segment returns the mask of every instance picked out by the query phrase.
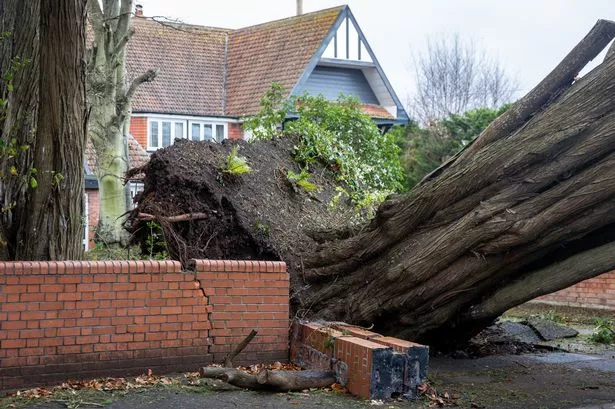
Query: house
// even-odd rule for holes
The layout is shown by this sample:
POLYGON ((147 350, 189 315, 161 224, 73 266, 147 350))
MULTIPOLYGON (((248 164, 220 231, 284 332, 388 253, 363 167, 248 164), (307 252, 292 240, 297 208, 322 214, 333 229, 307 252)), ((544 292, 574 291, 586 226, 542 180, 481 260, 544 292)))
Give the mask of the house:
MULTIPOLYGON (((170 145, 177 138, 218 141, 243 138, 242 118, 259 112, 261 98, 274 81, 281 84, 289 96, 321 94, 334 101, 341 93, 355 96, 361 101, 362 107, 384 131, 395 124, 408 122, 408 117, 349 7, 341 6, 239 29, 228 29, 154 21, 144 17, 142 7, 137 6, 133 23, 135 32, 127 47, 127 73, 129 80, 152 68, 158 71, 156 79, 139 87, 133 98, 130 131, 131 158, 143 161, 143 152, 151 152, 170 145)), ((90 210, 95 198, 95 187, 87 190, 90 210)), ((91 232, 98 222, 94 212, 90 212, 89 224, 91 232)), ((138 190, 138 185, 133 185, 133 190, 138 190)))

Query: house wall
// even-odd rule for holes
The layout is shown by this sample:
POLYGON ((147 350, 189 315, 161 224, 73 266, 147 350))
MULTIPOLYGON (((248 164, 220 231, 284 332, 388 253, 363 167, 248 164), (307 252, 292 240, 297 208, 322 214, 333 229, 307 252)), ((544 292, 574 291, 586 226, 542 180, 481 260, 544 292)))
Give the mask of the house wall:
POLYGON ((96 229, 98 225, 99 221, 100 208, 99 191, 98 189, 86 189, 85 192, 87 196, 88 204, 88 214, 87 218, 88 222, 88 249, 92 249, 96 246, 94 241, 96 229))
POLYGON ((234 361, 236 365, 288 360, 289 298, 289 282, 285 264, 281 262, 191 260, 186 271, 176 261, 38 262, 0 262, 0 391, 79 378, 140 374, 150 369, 155 373, 190 370, 195 372, 200 366, 219 361, 254 328, 259 334, 234 361))
POLYGON ((568 306, 601 309, 615 310, 615 271, 613 271, 581 282, 567 288, 554 293, 539 297, 531 302, 543 303, 555 305, 564 305, 568 306))
POLYGON ((137 141, 144 149, 147 148, 147 117, 133 116, 132 115, 130 123, 130 132, 137 141))
POLYGON ((228 123, 228 139, 235 140, 239 139, 243 139, 244 135, 242 125, 241 123, 228 123))
POLYGON ((348 95, 356 96, 362 103, 373 104, 380 104, 361 69, 335 67, 317 66, 310 75, 304 87, 296 93, 300 94, 307 92, 312 95, 322 95, 329 100, 335 101, 341 93, 348 95))

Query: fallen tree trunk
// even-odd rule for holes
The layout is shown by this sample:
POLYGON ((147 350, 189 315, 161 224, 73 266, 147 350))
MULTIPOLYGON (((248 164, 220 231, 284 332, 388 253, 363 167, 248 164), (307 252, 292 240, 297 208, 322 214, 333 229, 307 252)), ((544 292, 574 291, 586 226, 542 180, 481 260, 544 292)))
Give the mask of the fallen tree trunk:
POLYGON ((263 370, 256 374, 250 374, 240 370, 232 368, 203 367, 199 369, 200 377, 214 379, 218 379, 238 387, 248 389, 277 391, 282 392, 295 391, 299 391, 312 388, 322 388, 330 386, 337 381, 334 373, 327 371, 305 371, 263 370))
POLYGON ((579 69, 615 36, 615 23, 601 20, 555 71, 486 130, 475 142, 405 195, 390 198, 382 204, 375 218, 360 230, 344 229, 347 220, 331 214, 326 205, 332 195, 325 185, 318 202, 292 192, 276 175, 291 167, 292 141, 245 145, 241 147, 256 170, 238 181, 222 180, 216 164, 229 149, 228 145, 202 147, 187 142, 156 153, 145 171, 146 185, 139 212, 170 214, 217 211, 209 220, 166 226, 167 238, 182 237, 180 241, 170 240, 175 257, 216 257, 282 259, 290 266, 294 308, 299 314, 375 327, 377 331, 434 344, 464 340, 512 306, 615 268, 611 249, 615 236, 615 58, 608 58, 586 76, 576 79, 579 69), (203 156, 187 159, 199 149, 216 157, 203 167, 203 156), (184 162, 180 172, 172 167, 182 157, 184 162), (178 182, 192 193, 178 193, 178 182), (194 241, 201 243, 200 247, 186 245, 194 241), (340 232, 322 235, 323 230, 340 232), (189 170, 193 164, 199 172, 189 170))

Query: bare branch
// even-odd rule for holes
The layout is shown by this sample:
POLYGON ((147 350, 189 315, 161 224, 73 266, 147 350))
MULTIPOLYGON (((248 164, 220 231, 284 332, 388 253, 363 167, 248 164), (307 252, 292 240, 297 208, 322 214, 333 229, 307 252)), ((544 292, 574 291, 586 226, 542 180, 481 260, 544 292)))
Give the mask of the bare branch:
MULTIPOLYGON (((132 37, 134 33, 134 29, 128 29, 125 34, 125 35, 120 38, 116 42, 115 47, 113 51, 113 58, 117 58, 124 50, 126 45, 128 42, 132 37)), ((117 36, 117 31, 116 34, 117 36)))
MULTIPOLYGON (((139 213, 137 216, 138 220, 147 221, 157 220, 172 223, 184 221, 205 219, 211 217, 205 213, 191 213, 173 216, 156 216, 151 214, 145 213, 139 213)), ((251 337, 246 343, 251 340, 251 337)))
MULTIPOLYGON (((132 14, 133 0, 121 0, 121 4, 118 19, 117 28, 115 34, 116 49, 118 49, 119 45, 125 38, 130 36, 130 32, 129 27, 132 14)), ((128 40, 126 38, 125 44, 128 40)))
POLYGON ((139 85, 146 82, 150 82, 154 80, 157 75, 157 70, 150 69, 133 80, 125 96, 126 100, 130 100, 133 96, 137 89, 139 85))
POLYGON ((88 16, 91 24, 92 24, 94 31, 98 33, 103 31, 103 25, 104 17, 101 9, 98 0, 88 0, 87 2, 88 12, 88 16))

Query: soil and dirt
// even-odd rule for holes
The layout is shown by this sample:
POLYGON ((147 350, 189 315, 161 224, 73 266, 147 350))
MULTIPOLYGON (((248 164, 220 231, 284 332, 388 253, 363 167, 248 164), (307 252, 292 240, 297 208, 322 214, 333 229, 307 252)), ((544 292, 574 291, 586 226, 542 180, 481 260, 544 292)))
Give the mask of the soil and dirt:
POLYGON ((347 235, 356 213, 351 205, 342 199, 331 206, 338 186, 330 172, 316 165, 311 166, 310 181, 320 188, 308 193, 287 179, 288 170, 298 173, 300 169, 290 156, 296 141, 290 138, 254 143, 239 141, 214 143, 179 140, 173 145, 154 153, 144 169, 133 169, 132 173, 145 172, 144 191, 136 198, 138 206, 128 224, 136 241, 147 247, 149 230, 144 222, 138 222, 137 213, 145 213, 157 216, 169 216, 194 213, 205 213, 210 216, 205 219, 173 223, 161 222, 170 255, 174 258, 183 261, 193 258, 281 260, 286 261, 295 285, 299 279, 302 263, 298 255, 315 248, 322 236, 329 236, 334 232, 347 235), (239 145, 239 156, 245 157, 252 171, 239 176, 224 172, 224 162, 235 144, 239 145))

